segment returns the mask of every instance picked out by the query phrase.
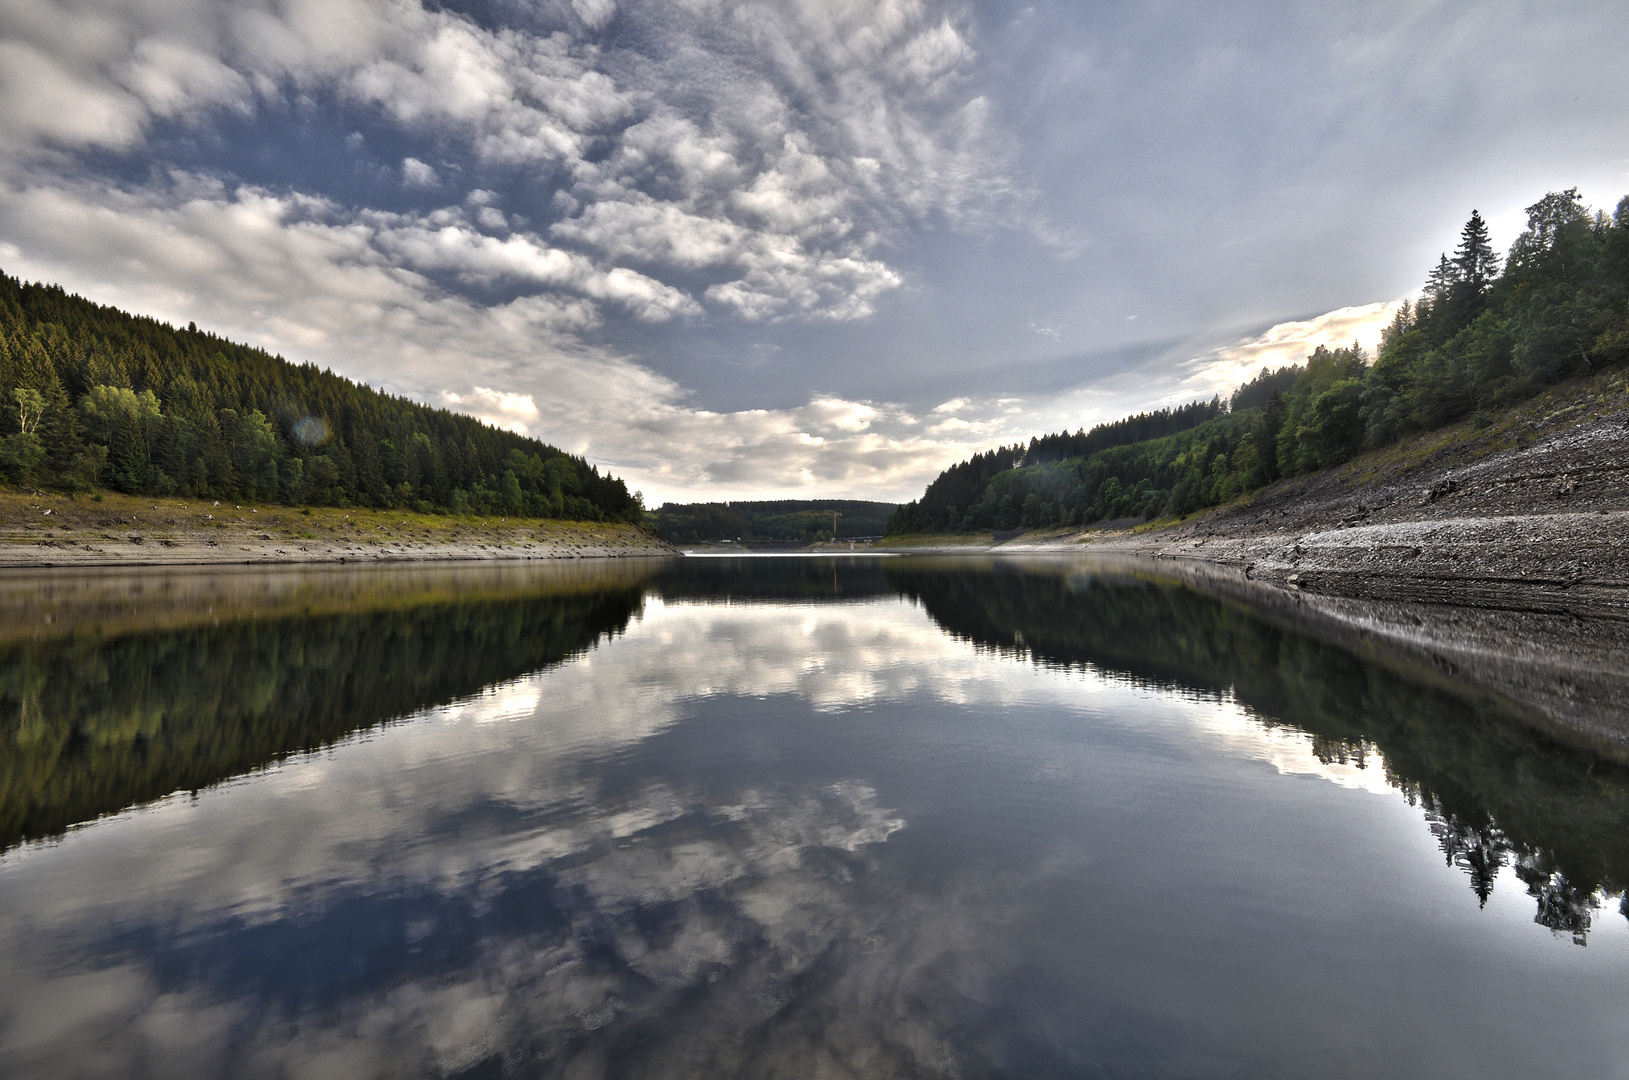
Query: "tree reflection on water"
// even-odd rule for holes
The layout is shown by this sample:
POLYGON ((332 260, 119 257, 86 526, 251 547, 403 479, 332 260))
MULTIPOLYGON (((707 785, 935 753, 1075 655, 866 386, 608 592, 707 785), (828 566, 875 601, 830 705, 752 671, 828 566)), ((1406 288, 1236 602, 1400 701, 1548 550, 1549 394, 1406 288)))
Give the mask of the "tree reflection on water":
POLYGON ((1512 706, 1403 660, 1356 654, 1176 582, 1069 561, 723 559, 559 566, 42 576, 23 587, 0 576, 0 748, 0 954, 0 1071, 8 1075, 291 1075, 760 1076, 1328 1075, 1333 1060, 1349 1075, 1595 1075, 1629 1050, 1612 1010, 1622 990, 1625 934, 1591 922, 1625 880, 1629 772, 1619 760, 1545 732, 1512 706), (1554 948, 1527 923, 1526 902, 1489 901, 1516 881, 1533 896, 1541 925, 1593 949, 1554 948), (1431 858, 1420 821, 1489 911, 1479 914, 1431 858), (21 844, 142 802, 149 806, 47 843, 21 844), (162 797, 262 771, 193 799, 162 797))
POLYGON ((478 692, 482 687, 554 665, 625 628, 641 605, 652 565, 631 564, 466 571, 335 571, 322 569, 272 574, 152 575, 156 581, 112 575, 72 577, 27 595, 7 594, 10 638, 0 649, 0 850, 178 790, 197 790, 297 752, 313 750, 366 728, 478 692))
POLYGON ((1079 565, 958 560, 833 560, 787 559, 427 570, 330 570, 232 575, 79 576, 0 582, 0 596, 11 613, 0 646, 0 850, 178 790, 195 790, 362 730, 560 663, 625 630, 652 595, 671 602, 854 602, 898 594, 917 602, 945 632, 979 647, 1059 667, 1085 667, 1147 685, 1239 700, 1263 724, 1304 730, 1319 761, 1376 768, 1424 814, 1448 864, 1464 872, 1480 904, 1487 904, 1501 868, 1509 867, 1537 903, 1537 922, 1582 944, 1601 905, 1629 885, 1629 770, 1622 761, 1547 732, 1506 703, 1422 670, 1361 657, 1185 585, 1148 576, 1082 573, 1079 565))
POLYGON ((1624 761, 1549 733, 1509 703, 1447 681, 1418 665, 1375 663, 1185 584, 1130 573, 1086 574, 1069 564, 900 560, 887 566, 888 580, 949 632, 974 644, 1058 666, 1090 666, 1154 685, 1236 697, 1264 723, 1290 725, 1311 734, 1313 751, 1323 762, 1360 763, 1377 751, 1387 780, 1412 804, 1421 806, 1448 863, 1464 871, 1480 904, 1487 904, 1500 868, 1510 866, 1537 904, 1536 922, 1582 945, 1600 906, 1629 887, 1629 770, 1624 761))

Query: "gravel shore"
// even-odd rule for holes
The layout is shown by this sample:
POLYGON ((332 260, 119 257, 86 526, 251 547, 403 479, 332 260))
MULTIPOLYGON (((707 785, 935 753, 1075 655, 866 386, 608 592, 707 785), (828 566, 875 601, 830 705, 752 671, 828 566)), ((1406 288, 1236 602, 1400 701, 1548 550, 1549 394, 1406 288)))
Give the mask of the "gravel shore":
POLYGON ((1279 485, 1253 500, 1168 529, 1138 533, 1112 533, 1083 537, 1093 549, 1188 559, 1241 568, 1253 579, 1324 595, 1585 617, 1629 618, 1629 411, 1617 410, 1490 451, 1473 439, 1403 463, 1389 475, 1368 460, 1304 481, 1279 485))

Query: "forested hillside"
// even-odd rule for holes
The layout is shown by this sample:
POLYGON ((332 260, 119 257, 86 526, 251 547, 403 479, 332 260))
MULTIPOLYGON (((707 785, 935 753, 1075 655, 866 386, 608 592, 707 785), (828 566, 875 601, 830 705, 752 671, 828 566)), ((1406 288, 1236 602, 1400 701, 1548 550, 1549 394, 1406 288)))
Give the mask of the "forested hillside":
POLYGON ((976 531, 1071 524, 1187 513, 1234 499, 1280 479, 1333 466, 1409 435, 1465 419, 1484 425, 1499 411, 1566 379, 1629 363, 1629 196, 1619 202, 1614 215, 1590 211, 1573 189, 1549 194, 1527 209, 1528 224, 1501 264, 1480 214, 1473 211, 1452 257, 1445 253, 1430 273, 1419 303, 1401 307, 1372 361, 1357 344, 1345 349, 1318 348, 1300 365, 1262 372, 1223 403, 1219 400, 1150 413, 1073 434, 1065 432, 986 452, 941 473, 920 499, 901 508, 889 522, 888 534, 976 531))
POLYGON ((745 540, 763 542, 808 543, 833 539, 834 511, 838 538, 881 535, 897 504, 852 500, 781 500, 777 501, 680 504, 666 504, 656 512, 656 531, 661 538, 672 543, 745 540))
POLYGON ((0 275, 0 472, 12 483, 76 489, 105 485, 121 492, 277 502, 483 512, 581 520, 638 522, 644 511, 622 482, 551 446, 460 415, 387 395, 308 364, 299 365, 189 326, 185 330, 93 303, 55 288, 0 275))

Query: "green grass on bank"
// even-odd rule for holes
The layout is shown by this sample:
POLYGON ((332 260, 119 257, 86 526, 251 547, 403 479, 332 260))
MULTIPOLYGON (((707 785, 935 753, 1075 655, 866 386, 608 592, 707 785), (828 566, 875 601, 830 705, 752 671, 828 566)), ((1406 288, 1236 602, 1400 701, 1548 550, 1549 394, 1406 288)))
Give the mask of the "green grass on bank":
POLYGON ((221 539, 312 541, 339 541, 362 544, 403 543, 503 542, 518 539, 574 539, 581 543, 621 542, 650 536, 633 525, 482 514, 444 514, 352 507, 297 507, 207 499, 130 495, 104 490, 69 494, 0 488, 0 526, 6 541, 27 542, 46 534, 73 539, 75 533, 89 533, 83 539, 94 539, 106 533, 138 534, 155 539, 219 535, 221 539))

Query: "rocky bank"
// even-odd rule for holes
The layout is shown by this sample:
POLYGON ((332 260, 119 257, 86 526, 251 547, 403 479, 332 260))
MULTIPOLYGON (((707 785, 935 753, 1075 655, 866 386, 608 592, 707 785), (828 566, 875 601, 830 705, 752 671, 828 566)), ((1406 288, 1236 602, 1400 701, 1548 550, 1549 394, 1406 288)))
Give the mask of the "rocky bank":
POLYGON ((1352 645, 1401 649, 1453 678, 1467 679, 1526 705, 1568 729, 1629 749, 1629 387, 1621 373, 1560 387, 1481 428, 1467 423, 1419 437, 1312 476, 1284 481, 1243 501, 1168 526, 1027 534, 985 549, 1011 553, 1084 552, 1124 570, 1138 562, 1352 645))

